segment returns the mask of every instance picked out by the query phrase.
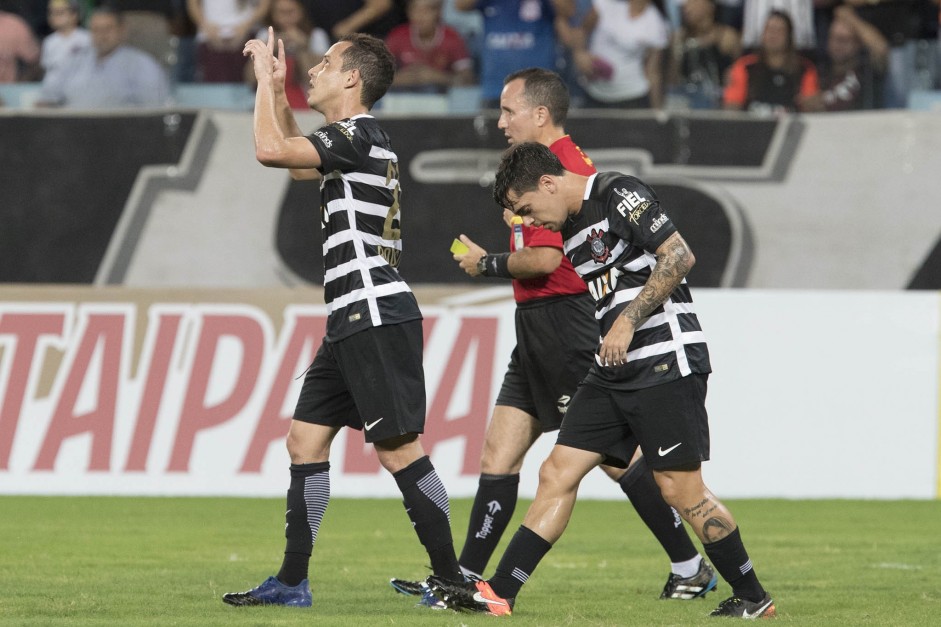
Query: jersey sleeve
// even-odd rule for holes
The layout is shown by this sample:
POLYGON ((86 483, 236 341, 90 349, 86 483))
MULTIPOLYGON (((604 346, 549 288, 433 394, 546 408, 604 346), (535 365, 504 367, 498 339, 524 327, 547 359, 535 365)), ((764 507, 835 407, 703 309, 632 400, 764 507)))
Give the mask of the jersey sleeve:
POLYGON ((654 254, 661 244, 677 230, 669 217, 662 208, 656 195, 652 189, 637 178, 624 176, 614 180, 609 188, 606 204, 611 229, 633 245, 654 254))
POLYGON ((336 170, 345 171, 355 170, 362 163, 363 153, 359 146, 359 142, 352 132, 342 125, 342 121, 322 127, 308 136, 318 153, 321 159, 320 171, 326 173, 336 170))
POLYGON ((524 226, 523 229, 525 247, 549 247, 563 250, 563 242, 561 234, 539 227, 528 227, 524 226))

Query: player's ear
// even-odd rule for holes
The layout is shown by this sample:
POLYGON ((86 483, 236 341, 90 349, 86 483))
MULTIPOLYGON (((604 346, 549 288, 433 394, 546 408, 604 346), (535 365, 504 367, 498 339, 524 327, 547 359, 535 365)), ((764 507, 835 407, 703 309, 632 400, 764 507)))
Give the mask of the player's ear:
POLYGON ((349 72, 346 78, 346 83, 347 87, 352 87, 356 85, 361 79, 361 77, 358 68, 352 68, 349 72))
POLYGON ((557 188, 556 181, 552 176, 547 174, 543 174, 540 178, 540 184, 545 190, 551 194, 555 192, 557 188))
POLYGON ((547 107, 543 106, 539 106, 535 108, 535 113, 537 126, 543 126, 547 123, 549 119, 549 115, 547 107))

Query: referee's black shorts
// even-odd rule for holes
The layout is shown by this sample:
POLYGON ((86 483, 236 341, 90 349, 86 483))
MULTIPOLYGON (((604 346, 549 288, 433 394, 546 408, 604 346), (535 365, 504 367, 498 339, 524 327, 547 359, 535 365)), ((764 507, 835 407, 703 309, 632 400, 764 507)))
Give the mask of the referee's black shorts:
POLYGON ((369 328, 336 342, 323 342, 306 374, 294 414, 295 420, 338 428, 346 426, 365 431, 365 442, 376 442, 407 433, 423 433, 425 421, 426 399, 423 366, 423 338, 422 321, 416 320, 400 324, 369 328))
POLYGON ((705 402, 708 374, 692 374, 663 384, 637 390, 619 390, 587 383, 580 386, 573 399, 559 433, 557 444, 599 453, 605 457, 604 463, 623 468, 628 466, 638 443, 641 448, 648 466, 654 469, 670 469, 709 460, 710 438, 705 402))
POLYGON ((595 310, 594 302, 586 292, 582 294, 544 298, 518 304, 515 316, 517 344, 513 351, 496 404, 517 408, 536 418, 544 433, 558 429, 579 384, 590 370, 599 341, 599 326, 594 316, 595 310))

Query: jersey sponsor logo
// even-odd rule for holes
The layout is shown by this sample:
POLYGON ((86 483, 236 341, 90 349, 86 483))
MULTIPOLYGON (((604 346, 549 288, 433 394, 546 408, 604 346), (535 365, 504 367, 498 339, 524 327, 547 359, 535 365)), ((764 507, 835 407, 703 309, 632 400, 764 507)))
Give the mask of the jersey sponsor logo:
POLYGON ((604 264, 610 257, 610 252, 609 248, 603 239, 605 232, 604 230, 593 229, 586 237, 586 242, 588 245, 592 259, 597 263, 604 264))
POLYGON ((364 423, 364 427, 366 431, 369 431, 385 418, 381 417, 370 423, 364 423))
POLYGON ((351 120, 341 120, 334 123, 334 126, 344 134, 348 139, 352 140, 354 134, 356 130, 356 123, 351 120))
POLYGON ((560 414, 564 415, 566 414, 571 397, 568 395, 561 395, 557 401, 557 407, 560 414))
POLYGON ((610 269, 603 274, 599 276, 587 283, 589 291, 595 301, 601 301, 615 290, 619 277, 623 274, 621 270, 615 267, 610 269))
POLYGON ((652 223, 650 227, 651 233, 655 233, 668 221, 668 217, 664 214, 660 214, 652 223))
POLYGON ((650 201, 640 195, 635 191, 629 191, 625 189, 616 188, 612 191, 624 199, 616 207, 617 211, 624 217, 637 225, 639 216, 650 206, 650 201))
POLYGON ((321 131, 315 131, 314 135, 318 137, 328 149, 332 147, 332 141, 325 132, 321 131))

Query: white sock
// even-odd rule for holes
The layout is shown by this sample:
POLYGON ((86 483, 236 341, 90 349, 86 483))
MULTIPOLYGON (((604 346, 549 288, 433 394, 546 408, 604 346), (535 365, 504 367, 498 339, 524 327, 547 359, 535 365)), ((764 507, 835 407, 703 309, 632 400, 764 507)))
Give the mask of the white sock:
POLYGON ((671 569, 673 573, 679 575, 680 577, 687 578, 694 576, 699 570, 702 559, 701 555, 697 554, 695 557, 683 562, 671 563, 671 569))

